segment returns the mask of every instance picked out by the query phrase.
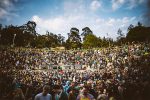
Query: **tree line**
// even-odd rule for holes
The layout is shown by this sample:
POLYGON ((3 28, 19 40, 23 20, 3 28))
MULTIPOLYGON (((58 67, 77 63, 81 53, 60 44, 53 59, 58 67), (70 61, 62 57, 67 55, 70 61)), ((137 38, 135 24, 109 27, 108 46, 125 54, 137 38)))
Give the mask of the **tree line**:
POLYGON ((44 35, 40 35, 40 34, 36 32, 36 23, 33 21, 28 21, 27 23, 20 26, 9 25, 4 27, 1 23, 0 26, 0 45, 6 46, 19 47, 23 47, 44 48, 57 47, 61 46, 66 47, 66 49, 88 48, 107 47, 113 45, 119 45, 134 41, 137 42, 149 42, 150 40, 150 27, 147 27, 138 22, 136 26, 132 25, 132 24, 128 27, 127 31, 127 35, 125 37, 125 33, 123 33, 121 29, 117 29, 119 30, 116 32, 118 36, 116 41, 115 41, 110 37, 105 38, 107 37, 100 38, 102 37, 97 37, 89 27, 84 27, 81 32, 75 27, 73 27, 71 28, 69 33, 67 33, 68 37, 66 40, 65 37, 60 34, 55 34, 51 32, 47 31, 46 31, 44 35))

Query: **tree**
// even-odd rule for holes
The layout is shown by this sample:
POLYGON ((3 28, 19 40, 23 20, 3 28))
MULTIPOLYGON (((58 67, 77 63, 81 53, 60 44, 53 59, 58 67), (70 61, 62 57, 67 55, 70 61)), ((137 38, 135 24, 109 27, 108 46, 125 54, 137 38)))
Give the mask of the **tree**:
POLYGON ((135 41, 143 42, 146 41, 150 41, 150 27, 146 27, 141 25, 139 25, 135 27, 127 33, 126 39, 130 42, 135 41))
POLYGON ((35 27, 36 29, 36 23, 33 21, 28 21, 26 25, 29 32, 32 34, 36 35, 35 27))
POLYGON ((30 45, 31 41, 33 41, 34 36, 35 38, 36 30, 35 32, 36 23, 31 21, 28 22, 28 23, 21 26, 15 26, 11 25, 5 26, 6 27, 2 28, 0 34, 1 32, 1 44, 4 45, 11 46, 9 45, 15 44, 15 46, 25 46, 30 45))
POLYGON ((99 38, 98 38, 93 34, 90 34, 86 35, 86 36, 83 42, 83 47, 86 48, 91 48, 98 47, 100 43, 99 38))
POLYGON ((71 28, 70 31, 70 33, 68 33, 68 39, 66 41, 67 48, 81 48, 81 40, 79 32, 80 31, 76 28, 71 28))
POLYGON ((94 34, 93 33, 89 27, 86 27, 82 29, 83 33, 80 35, 83 36, 83 40, 85 40, 85 37, 90 34, 94 34))
POLYGON ((128 26, 128 31, 129 31, 134 28, 134 25, 130 24, 129 28, 128 26))
POLYGON ((2 24, 0 24, 0 45, 2 41, 1 42, 2 30, 2 24))
POLYGON ((32 44, 30 43, 34 41, 33 38, 35 38, 37 34, 35 29, 36 27, 36 23, 33 21, 28 21, 27 23, 23 25, 18 27, 21 31, 22 30, 23 35, 24 34, 25 41, 27 42, 27 46, 30 46, 32 44))
POLYGON ((32 45, 33 47, 42 48, 46 47, 46 40, 45 35, 39 35, 32 43, 32 45))
MULTIPOLYGON (((117 32, 118 35, 117 40, 117 44, 121 45, 123 45, 121 44, 126 42, 125 39, 126 41, 124 34, 120 28, 119 28, 117 32)), ((131 24, 128 29, 129 30, 131 30, 133 27, 133 25, 131 24)))
POLYGON ((118 40, 123 37, 124 37, 124 35, 121 29, 119 28, 117 32, 118 35, 117 40, 118 40))
POLYGON ((0 24, 0 30, 2 30, 2 24, 0 24))
POLYGON ((15 44, 17 46, 24 46, 25 44, 22 34, 22 31, 16 27, 12 25, 10 25, 2 29, 1 35, 1 39, 2 45, 6 45, 11 46, 9 45, 15 44))
POLYGON ((102 47, 108 47, 109 45, 109 43, 108 38, 107 40, 104 36, 102 39, 102 47))
POLYGON ((23 33, 29 33, 33 35, 37 35, 35 28, 36 28, 36 23, 33 21, 28 21, 27 23, 23 25, 18 27, 19 29, 23 30, 23 33))
POLYGON ((119 28, 117 32, 118 35, 122 37, 123 35, 124 37, 124 35, 121 29, 119 28))
POLYGON ((46 35, 45 36, 46 45, 44 46, 49 47, 56 47, 60 45, 58 38, 59 37, 55 34, 47 31, 46 35))
POLYGON ((65 37, 60 34, 59 33, 57 37, 58 41, 58 42, 60 46, 64 45, 64 41, 65 37))
POLYGON ((138 22, 138 26, 142 26, 142 23, 140 22, 138 22))

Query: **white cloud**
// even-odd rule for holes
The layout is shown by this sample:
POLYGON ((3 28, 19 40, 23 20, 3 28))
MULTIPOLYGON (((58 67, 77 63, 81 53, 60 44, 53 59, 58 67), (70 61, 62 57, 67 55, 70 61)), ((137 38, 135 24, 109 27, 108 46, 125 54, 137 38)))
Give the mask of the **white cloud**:
POLYGON ((2 8, 0 8, 0 20, 4 20, 8 21, 12 20, 13 17, 18 17, 18 15, 14 13, 10 13, 10 12, 2 8))
POLYGON ((126 4, 127 8, 128 9, 132 9, 141 4, 145 2, 147 0, 112 0, 112 7, 113 11, 117 10, 118 9, 122 6, 126 4))
MULTIPOLYGON (((117 33, 116 35, 118 29, 121 28, 124 33, 126 33, 127 29, 127 27, 131 24, 137 24, 138 19, 137 18, 133 16, 134 17, 111 18, 113 17, 107 18, 102 18, 97 15, 90 10, 89 11, 87 14, 87 8, 91 9, 91 6, 86 7, 85 3, 81 0, 77 2, 71 1, 64 2, 64 13, 60 15, 53 17, 52 17, 45 19, 38 15, 34 15, 31 19, 37 23, 37 32, 40 34, 45 34, 47 30, 56 34, 62 34, 67 40, 67 33, 71 31, 69 30, 73 27, 75 27, 79 29, 81 34, 82 32, 82 28, 87 27, 88 27, 92 30, 95 35, 102 37, 107 37, 106 33, 108 33, 111 38, 115 39, 117 37, 117 33)), ((118 2, 122 4, 126 1, 123 0, 119 0, 118 2)), ((94 1, 91 2, 95 2, 95 0, 94 1)))
POLYGON ((12 6, 12 0, 2 0, 0 1, 1 5, 1 6, 5 7, 12 6))
POLYGON ((117 31, 120 27, 122 29, 124 33, 126 33, 127 27, 131 24, 136 24, 136 17, 125 17, 118 19, 113 18, 105 19, 100 18, 96 16, 91 16, 87 18, 86 15, 80 15, 82 16, 76 15, 60 16, 53 18, 46 19, 42 18, 37 15, 36 15, 32 17, 32 20, 36 22, 37 24, 37 32, 41 34, 45 34, 47 30, 56 34, 61 34, 67 38, 67 34, 73 26, 79 29, 81 34, 82 30, 82 28, 87 27, 89 27, 93 32, 95 34, 98 36, 105 37, 103 36, 107 37, 106 33, 109 33, 109 37, 113 38, 114 40, 117 36, 117 31), (96 20, 93 20, 94 19, 96 20))
POLYGON ((39 16, 36 15, 32 17, 32 20, 36 22, 37 23, 37 27, 42 30, 39 32, 43 34, 44 34, 46 30, 50 30, 48 31, 53 32, 59 34, 57 33, 67 34, 65 33, 69 32, 70 28, 74 26, 76 27, 79 25, 76 25, 79 19, 80 21, 81 17, 79 16, 67 16, 69 17, 61 16, 57 17, 48 19, 44 19, 39 17, 39 16))
POLYGON ((139 0, 139 3, 142 3, 146 1, 147 0, 139 0))
POLYGON ((19 1, 17 0, 0 0, 0 21, 2 19, 8 21, 12 19, 12 17, 15 17, 13 16, 17 17, 18 15, 16 13, 12 12, 15 8, 15 5, 14 4, 19 1))
POLYGON ((101 7, 101 2, 96 0, 94 0, 92 1, 90 6, 91 10, 95 11, 101 7))
POLYGON ((121 7, 125 2, 125 0, 112 0, 112 9, 115 10, 121 7))
POLYGON ((5 10, 1 8, 0 9, 0 20, 2 18, 6 15, 7 15, 8 12, 5 10))
POLYGON ((64 8, 63 8, 65 13, 63 14, 74 14, 74 13, 78 14, 78 12, 85 12, 85 8, 86 9, 84 4, 85 4, 84 0, 76 0, 78 1, 74 0, 67 0, 69 1, 64 1, 64 5, 63 3, 64 8))
POLYGON ((105 20, 100 18, 97 18, 95 22, 98 24, 100 23, 104 23, 105 20))
POLYGON ((130 0, 129 3, 128 9, 130 9, 134 8, 137 4, 137 0, 130 0))
POLYGON ((3 19, 9 14, 8 9, 8 8, 12 6, 12 2, 11 4, 10 0, 1 0, 0 3, 0 19, 3 19))
POLYGON ((132 9, 136 7, 136 6, 145 2, 147 0, 128 0, 128 7, 126 8, 131 9, 132 9))
POLYGON ((106 24, 109 26, 113 26, 115 22, 115 19, 113 18, 109 18, 109 19, 106 24))

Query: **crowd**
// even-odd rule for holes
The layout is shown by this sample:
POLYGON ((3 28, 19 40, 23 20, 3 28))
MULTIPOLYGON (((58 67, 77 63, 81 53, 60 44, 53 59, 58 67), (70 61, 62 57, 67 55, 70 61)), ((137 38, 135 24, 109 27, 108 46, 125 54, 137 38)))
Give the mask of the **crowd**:
POLYGON ((39 100, 40 94, 39 94, 42 90, 49 94, 48 98, 52 100, 150 100, 149 92, 150 94, 150 44, 142 43, 137 43, 139 44, 134 44, 118 46, 106 48, 86 50, 78 50, 52 51, 47 49, 15 48, 3 49, 1 47, 0 54, 0 98, 7 100, 39 100))

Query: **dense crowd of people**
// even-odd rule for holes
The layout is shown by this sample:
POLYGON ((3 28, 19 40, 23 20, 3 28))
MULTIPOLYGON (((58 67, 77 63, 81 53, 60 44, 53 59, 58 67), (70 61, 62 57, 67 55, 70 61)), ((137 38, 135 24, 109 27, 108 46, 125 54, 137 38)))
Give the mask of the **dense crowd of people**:
POLYGON ((150 44, 146 43, 141 43, 135 44, 118 46, 106 48, 86 50, 72 50, 56 51, 52 51, 48 49, 14 48, 1 48, 0 53, 0 98, 7 100, 61 100, 150 100, 149 92, 150 94, 150 44), (44 91, 41 93, 39 92, 44 91))

